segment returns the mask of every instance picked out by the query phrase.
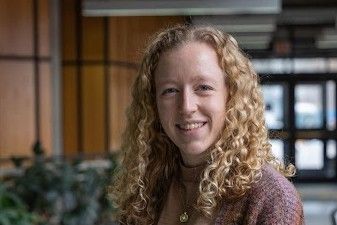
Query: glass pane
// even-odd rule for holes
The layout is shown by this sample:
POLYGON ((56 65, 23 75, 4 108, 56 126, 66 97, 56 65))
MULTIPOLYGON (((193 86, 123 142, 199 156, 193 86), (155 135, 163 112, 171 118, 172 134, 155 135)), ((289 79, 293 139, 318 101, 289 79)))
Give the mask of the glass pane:
POLYGON ((331 58, 329 59, 328 60, 329 72, 332 73, 333 73, 337 72, 337 58, 331 58))
POLYGON ((327 158, 330 159, 335 159, 336 157, 336 141, 332 140, 329 140, 327 143, 327 158))
POLYGON ((326 173, 327 177, 335 177, 336 173, 336 141, 332 140, 328 140, 327 143, 327 149, 326 153, 327 159, 327 169, 326 173))
POLYGON ((314 58, 310 59, 306 58, 298 58, 293 61, 294 63, 294 72, 297 73, 323 73, 327 71, 326 64, 326 59, 322 58, 314 58))
POLYGON ((319 85, 307 84, 295 85, 295 122, 297 128, 304 128, 310 129, 317 128, 321 128, 323 124, 322 111, 322 87, 319 85))
POLYGON ((258 73, 275 74, 282 75, 280 74, 299 73, 305 73, 313 75, 317 73, 325 73, 329 72, 332 73, 337 71, 337 58, 295 58, 293 59, 275 58, 272 59, 253 59, 252 62, 255 68, 258 73))
POLYGON ((254 66, 254 67, 258 73, 264 73, 288 74, 292 72, 293 70, 292 66, 293 64, 292 60, 288 59, 253 59, 252 62, 254 66))
POLYGON ((323 143, 321 140, 313 139, 311 140, 297 140, 295 143, 295 159, 296 167, 303 170, 307 169, 314 170, 319 170, 323 169, 324 164, 323 149, 323 143))
POLYGON ((272 84, 274 85, 263 85, 262 88, 265 105, 265 116, 267 127, 270 129, 282 129, 284 126, 283 110, 284 110, 283 102, 284 90, 282 85, 272 84))
POLYGON ((336 85, 334 81, 329 81, 326 83, 326 87, 327 105, 327 111, 326 109, 327 116, 326 114, 327 119, 327 123, 326 125, 328 130, 334 130, 336 126, 336 85))
POLYGON ((272 151, 275 157, 279 160, 283 162, 284 160, 284 144, 282 140, 277 139, 273 139, 269 141, 272 146, 272 151))

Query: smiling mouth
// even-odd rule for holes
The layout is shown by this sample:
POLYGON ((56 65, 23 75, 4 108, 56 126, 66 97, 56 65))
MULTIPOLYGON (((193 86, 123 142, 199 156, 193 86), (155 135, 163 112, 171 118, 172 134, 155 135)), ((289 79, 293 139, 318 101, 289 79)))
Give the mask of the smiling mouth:
POLYGON ((207 123, 205 122, 195 122, 195 123, 179 124, 178 124, 175 126, 181 130, 186 131, 190 131, 196 129, 197 129, 204 126, 207 123))

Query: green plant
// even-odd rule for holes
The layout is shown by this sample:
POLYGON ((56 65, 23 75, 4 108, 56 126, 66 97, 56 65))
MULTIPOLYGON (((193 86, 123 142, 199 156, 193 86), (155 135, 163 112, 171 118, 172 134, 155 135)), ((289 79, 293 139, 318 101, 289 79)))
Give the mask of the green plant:
POLYGON ((24 170, 24 174, 13 179, 13 190, 27 203, 29 210, 35 212, 42 218, 39 224, 48 225, 92 225, 105 222, 109 217, 113 208, 106 198, 105 190, 110 181, 110 176, 112 175, 117 164, 114 156, 112 155, 107 158, 110 163, 109 167, 82 166, 86 164, 81 160, 71 163, 64 160, 52 160, 47 162, 42 151, 35 146, 34 151, 35 157, 32 165, 24 170))
POLYGON ((22 201, 15 193, 8 191, 4 185, 0 181, 0 225, 30 225, 37 224, 38 220, 38 219, 37 215, 28 211, 26 206, 22 201))

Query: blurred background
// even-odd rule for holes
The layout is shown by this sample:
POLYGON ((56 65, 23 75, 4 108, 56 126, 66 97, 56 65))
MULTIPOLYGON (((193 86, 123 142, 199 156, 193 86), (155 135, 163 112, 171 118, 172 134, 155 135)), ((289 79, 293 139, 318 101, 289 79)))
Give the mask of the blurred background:
POLYGON ((337 50, 337 0, 156 0, 0 0, 0 224, 111 224, 110 212, 114 210, 112 205, 103 197, 116 165, 116 154, 119 150, 122 132, 125 125, 125 110, 130 102, 130 90, 140 64, 143 49, 151 35, 169 26, 180 23, 213 25, 233 35, 241 47, 251 58, 255 68, 260 76, 266 109, 266 118, 274 153, 280 160, 293 163, 297 168, 297 175, 292 179, 304 202, 306 223, 310 225, 333 225, 333 213, 337 208, 336 114, 337 50))

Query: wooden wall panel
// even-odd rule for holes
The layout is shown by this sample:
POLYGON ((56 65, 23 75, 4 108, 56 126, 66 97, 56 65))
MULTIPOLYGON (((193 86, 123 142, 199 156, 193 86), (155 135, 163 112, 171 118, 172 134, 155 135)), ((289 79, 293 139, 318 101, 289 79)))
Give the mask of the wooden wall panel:
MULTIPOLYGON (((33 46, 34 42, 33 29, 33 0, 2 0, 0 3, 0 55, 5 56, 27 57, 24 60, 13 57, 5 60, 0 60, 0 158, 8 158, 12 155, 21 156, 32 156, 32 148, 36 141, 36 124, 34 64, 39 62, 34 61, 34 57, 33 46)), ((39 64, 40 80, 40 84, 39 88, 40 94, 40 128, 39 126, 42 145, 47 151, 48 156, 52 151, 52 135, 51 131, 52 125, 52 116, 51 79, 50 62, 46 61, 39 64)), ((39 56, 50 56, 50 1, 37 0, 38 4, 37 14, 38 18, 39 56)))
POLYGON ((62 49, 62 60, 75 60, 76 56, 76 37, 75 18, 76 14, 75 9, 76 11, 75 1, 73 0, 62 0, 61 3, 62 8, 61 11, 62 14, 61 19, 61 23, 62 27, 61 31, 62 39, 61 37, 62 49))
POLYGON ((107 30, 109 38, 108 48, 108 52, 111 57, 108 60, 110 65, 107 65, 104 59, 104 18, 84 17, 81 18, 82 24, 82 34, 77 34, 75 27, 75 5, 73 0, 66 5, 64 0, 62 8, 63 23, 68 25, 62 27, 62 40, 63 46, 62 51, 63 59, 65 63, 63 67, 64 87, 64 119, 63 123, 64 129, 64 149, 66 155, 72 155, 83 151, 88 154, 100 154, 105 152, 105 138, 109 134, 109 150, 116 151, 120 149, 121 135, 125 126, 125 110, 131 101, 130 92, 134 78, 137 72, 131 64, 139 64, 145 44, 150 35, 167 26, 184 22, 183 17, 112 17, 108 18, 108 26, 107 30), (75 98, 77 81, 75 78, 76 68, 80 68, 82 80, 81 93, 81 111, 78 111, 77 105, 79 104, 78 99, 75 98), (109 84, 110 88, 109 96, 105 96, 104 70, 106 66, 109 66, 109 84), (83 54, 79 57, 85 61, 76 61, 76 53, 79 40, 82 40, 80 52, 83 54), (108 107, 110 121, 105 121, 105 107, 108 107), (80 140, 84 149, 79 149, 78 143, 79 133, 82 133, 80 140), (79 112, 82 118, 81 126, 77 126, 79 112), (109 123, 109 133, 105 134, 105 123, 109 123), (109 105, 105 106, 105 97, 109 97, 109 105), (77 39, 76 35, 83 35, 77 39))
POLYGON ((120 67, 111 67, 110 70, 109 84, 110 86, 110 100, 109 104, 110 118, 110 151, 118 151, 120 148, 122 133, 125 127, 126 121, 126 108, 130 105, 131 101, 131 90, 137 71, 133 69, 131 69, 120 67))
POLYGON ((139 63, 142 55, 143 50, 147 43, 150 36, 162 29, 176 24, 183 23, 183 17, 165 17, 167 16, 159 17, 147 16, 145 17, 110 17, 109 20, 110 24, 109 28, 110 52, 111 60, 123 61, 124 62, 139 63))
POLYGON ((46 62, 42 63, 41 62, 39 66, 40 74, 40 135, 42 145, 46 151, 46 155, 51 155, 52 153, 52 111, 53 107, 52 102, 52 77, 51 72, 50 63, 46 62))
POLYGON ((32 55, 33 49, 32 15, 32 0, 0 0, 0 54, 3 55, 32 55))
POLYGON ((51 44, 50 37, 50 23, 51 11, 50 0, 39 0, 38 3, 39 7, 38 12, 38 17, 39 19, 38 24, 39 28, 38 32, 39 36, 39 55, 42 56, 50 56, 50 42, 51 44))
POLYGON ((83 17, 83 26, 82 24, 83 30, 83 42, 84 44, 82 45, 83 51, 83 59, 86 60, 103 60, 103 33, 104 35, 103 26, 103 18, 87 17, 83 17))
MULTIPOLYGON (((142 57, 143 51, 150 37, 160 30, 173 25, 179 24, 184 22, 184 17, 148 17, 110 17, 109 20, 109 44, 110 46, 109 53, 111 57, 110 60, 121 62, 134 63, 139 64, 142 57)), ((110 103, 109 107, 110 111, 110 148, 113 152, 120 148, 122 133, 125 127, 125 111, 131 101, 131 88, 137 72, 135 69, 125 67, 113 66, 110 69, 110 103)))
POLYGON ((76 67, 72 66, 64 66, 62 73, 62 80, 63 94, 62 98, 63 108, 63 131, 64 153, 67 155, 76 155, 78 148, 78 127, 77 123, 78 117, 78 111, 77 106, 78 102, 76 92, 77 94, 77 84, 76 67))
POLYGON ((83 68, 82 83, 82 108, 83 118, 82 122, 83 126, 83 151, 86 153, 102 153, 105 151, 104 146, 104 137, 105 139, 104 124, 105 113, 104 106, 104 85, 103 66, 86 66, 83 68))
POLYGON ((7 158, 13 155, 31 155, 32 151, 31 152, 35 139, 34 95, 33 70, 32 62, 6 62, 0 61, 0 120, 0 157, 7 158))

